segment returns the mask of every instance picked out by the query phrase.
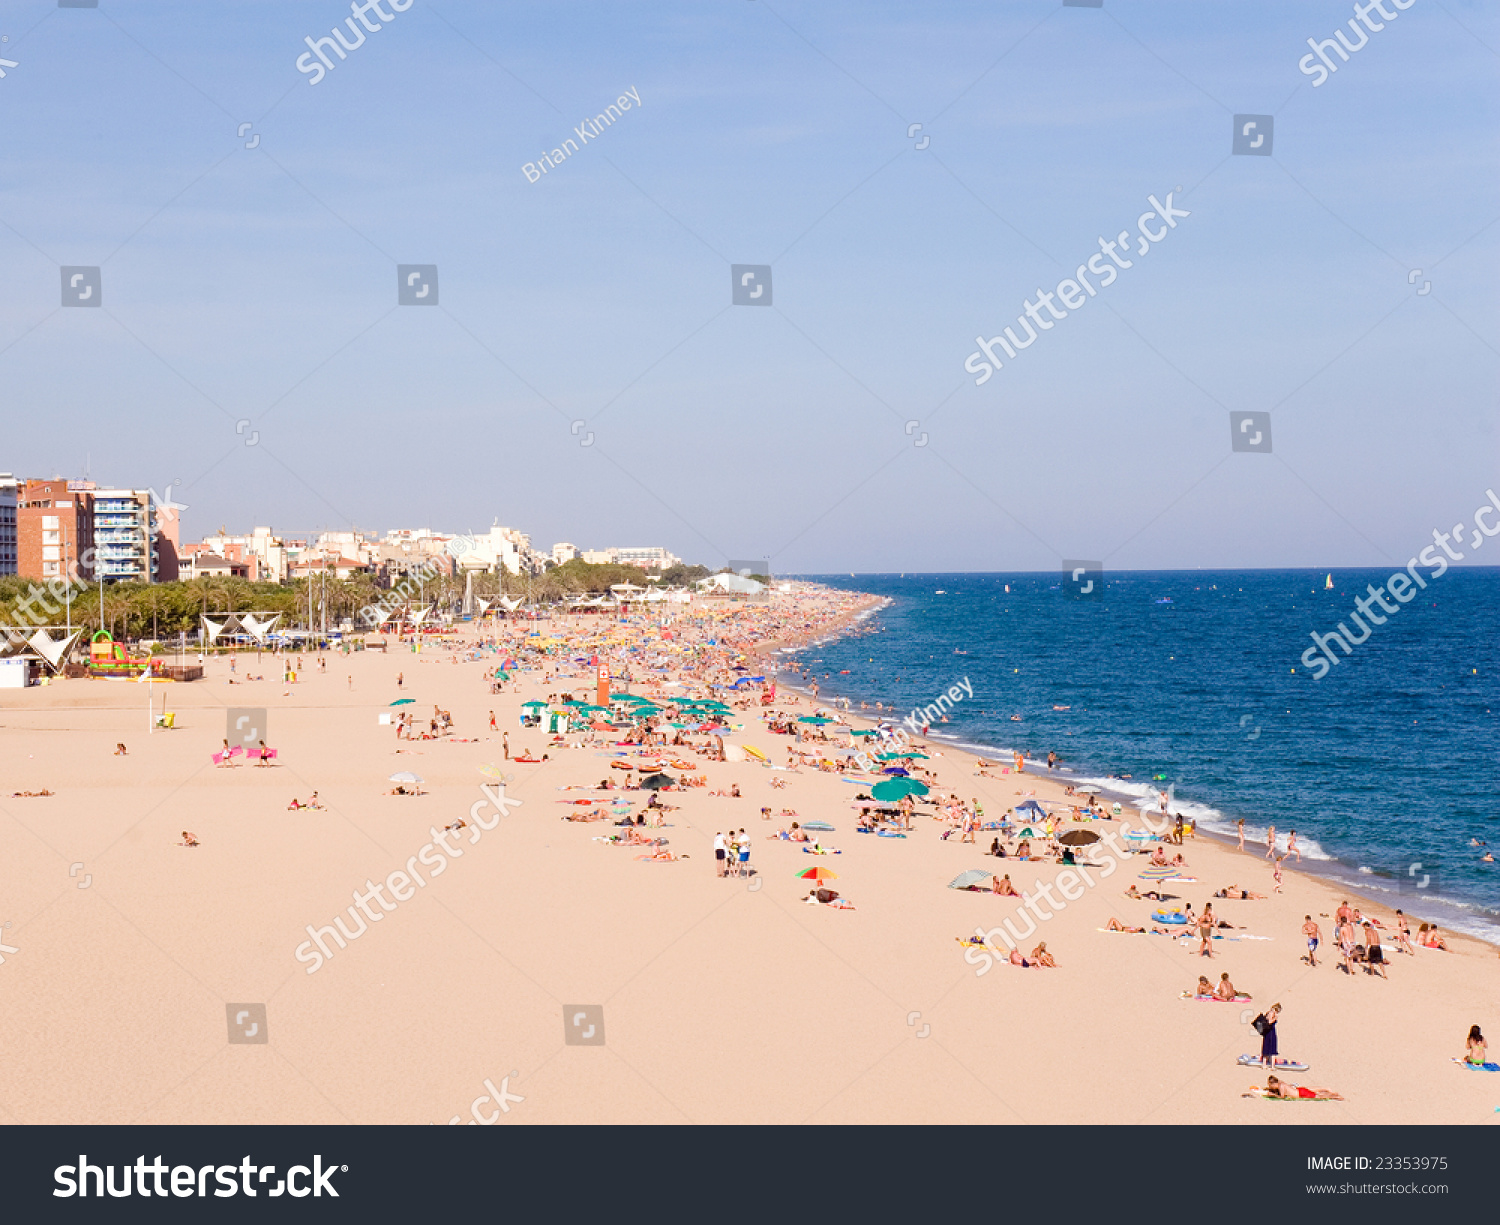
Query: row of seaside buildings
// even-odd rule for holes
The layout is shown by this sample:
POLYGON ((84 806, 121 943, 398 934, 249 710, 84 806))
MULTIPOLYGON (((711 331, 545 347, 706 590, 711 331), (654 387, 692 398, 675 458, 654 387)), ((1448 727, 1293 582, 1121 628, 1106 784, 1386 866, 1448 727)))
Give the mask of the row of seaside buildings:
POLYGON ((242 577, 251 581, 284 582, 318 572, 342 579, 365 572, 380 586, 390 586, 408 572, 444 573, 481 572, 537 573, 576 558, 592 564, 620 564, 655 570, 679 564, 681 560, 660 546, 584 551, 567 542, 554 545, 549 554, 533 550, 528 534, 494 524, 487 532, 466 535, 467 551, 448 549, 456 534, 420 529, 393 530, 382 536, 356 531, 324 532, 308 539, 290 539, 261 526, 248 535, 214 534, 194 543, 180 541, 180 507, 150 490, 101 488, 89 480, 22 479, 0 472, 0 576, 15 575, 45 581, 71 574, 81 581, 169 582, 211 575, 242 577))

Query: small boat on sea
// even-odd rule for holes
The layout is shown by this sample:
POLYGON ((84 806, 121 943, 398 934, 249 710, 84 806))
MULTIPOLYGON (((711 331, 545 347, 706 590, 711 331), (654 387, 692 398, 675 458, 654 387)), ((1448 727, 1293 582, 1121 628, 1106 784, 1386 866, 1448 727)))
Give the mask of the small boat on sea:
POLYGON ((1331 572, 1326 576, 1325 585, 1325 590, 1333 590, 1334 586, 1331 574, 1331 572))

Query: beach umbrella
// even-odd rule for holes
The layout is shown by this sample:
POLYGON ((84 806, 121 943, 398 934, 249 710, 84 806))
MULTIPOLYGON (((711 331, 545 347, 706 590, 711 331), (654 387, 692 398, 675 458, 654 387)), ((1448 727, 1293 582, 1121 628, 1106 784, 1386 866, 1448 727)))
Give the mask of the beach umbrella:
POLYGON ((834 720, 821 716, 800 716, 797 722, 806 724, 825 725, 830 724, 834 720))
POLYGON ((835 832, 835 827, 827 822, 815 821, 803 823, 802 828, 809 831, 816 832, 835 832))
POLYGON ((1100 835, 1093 831, 1088 830, 1074 829, 1063 833, 1058 839, 1059 844, 1067 846, 1086 846, 1100 841, 1100 835))
POLYGON ((674 785, 674 781, 671 777, 663 773, 654 773, 640 779, 640 785, 645 788, 657 790, 674 785))
POLYGON ((926 785, 911 779, 885 779, 872 788, 872 798, 884 801, 897 801, 908 795, 925 796, 930 790, 926 785))
POLYGON ((410 772, 399 772, 390 776, 388 781, 399 784, 408 784, 419 785, 425 781, 419 776, 410 772))
POLYGON ((910 772, 902 767, 887 766, 880 771, 882 774, 899 777, 910 777, 910 772))
POLYGON ((499 768, 491 764, 488 764, 478 767, 478 771, 487 777, 500 780, 507 780, 509 776, 499 768))
POLYGON ((1139 874, 1140 879, 1161 881, 1177 876, 1180 870, 1172 867, 1148 867, 1139 874))
POLYGON ((408 704, 413 704, 416 699, 402 698, 388 704, 393 707, 408 704))
POLYGON ((962 872, 949 883, 949 888, 958 889, 966 889, 974 885, 988 881, 994 875, 989 870, 973 869, 962 872))
POLYGON ((877 733, 873 730, 851 730, 850 734, 853 736, 862 737, 872 736, 877 733))
POLYGON ((814 866, 798 874, 799 879, 811 880, 815 881, 838 878, 837 874, 830 869, 820 866, 814 866))
POLYGON ((1047 816, 1045 810, 1034 800, 1029 799, 1016 806, 1016 811, 1019 812, 1033 811, 1043 818, 1047 816))

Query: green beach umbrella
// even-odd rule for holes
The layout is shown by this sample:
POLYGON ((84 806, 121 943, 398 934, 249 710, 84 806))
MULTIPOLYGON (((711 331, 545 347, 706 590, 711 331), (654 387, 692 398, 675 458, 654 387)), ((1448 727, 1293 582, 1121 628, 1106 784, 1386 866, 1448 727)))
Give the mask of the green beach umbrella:
POLYGON ((871 793, 874 799, 885 801, 899 800, 908 795, 921 796, 927 795, 930 789, 925 785, 915 780, 904 778, 890 778, 874 786, 871 793))

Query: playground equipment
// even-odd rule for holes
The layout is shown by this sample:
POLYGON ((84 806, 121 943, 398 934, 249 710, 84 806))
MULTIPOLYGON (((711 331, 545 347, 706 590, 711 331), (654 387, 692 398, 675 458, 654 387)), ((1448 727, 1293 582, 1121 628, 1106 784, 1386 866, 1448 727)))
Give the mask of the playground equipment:
POLYGON ((136 657, 130 656, 123 645, 115 641, 107 631, 101 630, 93 635, 90 642, 89 675, 99 677, 122 677, 133 680, 147 670, 156 671, 157 664, 148 656, 136 657))

